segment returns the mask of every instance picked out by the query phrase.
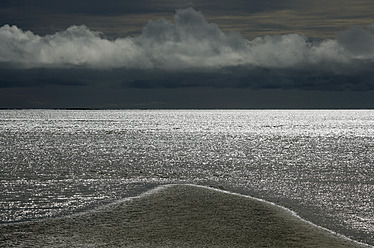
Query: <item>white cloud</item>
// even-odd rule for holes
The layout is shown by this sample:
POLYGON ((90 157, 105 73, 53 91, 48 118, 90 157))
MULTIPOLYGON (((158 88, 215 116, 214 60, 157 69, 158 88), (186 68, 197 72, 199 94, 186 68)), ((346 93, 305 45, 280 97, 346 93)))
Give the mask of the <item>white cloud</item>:
POLYGON ((188 7, 188 9, 178 10, 175 16, 175 23, 163 19, 148 22, 140 36, 134 37, 119 38, 115 40, 107 40, 102 34, 90 30, 85 26, 73 26, 64 31, 41 37, 29 31, 23 31, 15 26, 6 25, 0 28, 0 62, 4 65, 27 68, 68 68, 72 67, 93 68, 163 69, 168 70, 199 69, 212 69, 226 67, 240 66, 269 68, 306 69, 330 70, 335 72, 344 71, 358 61, 374 61, 374 35, 369 31, 356 27, 344 32, 338 33, 335 39, 320 41, 310 41, 305 37, 297 34, 266 36, 247 41, 237 33, 223 33, 216 24, 208 23, 200 12, 188 7))
POLYGON ((36 67, 72 67, 72 66, 113 68, 131 65, 135 67, 140 66, 137 62, 136 58, 140 56, 139 49, 133 42, 132 39, 120 39, 112 41, 102 38, 98 32, 90 31, 86 26, 72 26, 65 31, 43 37, 36 35, 29 31, 24 32, 16 27, 6 25, 0 28, 0 39, 1 43, 0 50, 0 62, 10 63, 18 66, 35 68, 36 67))
POLYGON ((339 44, 344 48, 353 56, 357 58, 366 59, 374 59, 374 35, 370 32, 363 29, 357 26, 353 26, 349 31, 341 32, 336 34, 336 38, 339 44))

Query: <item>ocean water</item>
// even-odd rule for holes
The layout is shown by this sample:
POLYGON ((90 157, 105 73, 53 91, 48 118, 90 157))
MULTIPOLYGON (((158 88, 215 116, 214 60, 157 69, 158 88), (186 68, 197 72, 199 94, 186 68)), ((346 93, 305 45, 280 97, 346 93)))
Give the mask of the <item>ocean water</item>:
POLYGON ((82 212, 143 192, 158 185, 174 183, 185 183, 219 187, 226 190, 262 198, 295 211, 300 216, 314 223, 359 241, 374 245, 374 111, 370 110, 89 110, 0 110, 0 224, 61 216, 82 212))

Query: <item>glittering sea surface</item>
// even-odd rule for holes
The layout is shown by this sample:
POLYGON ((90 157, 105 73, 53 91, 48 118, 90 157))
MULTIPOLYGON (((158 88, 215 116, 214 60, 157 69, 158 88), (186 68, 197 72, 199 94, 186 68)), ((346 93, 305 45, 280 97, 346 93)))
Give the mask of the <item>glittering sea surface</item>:
POLYGON ((0 224, 66 215, 84 211, 134 195, 160 184, 189 183, 220 187, 230 191, 259 197, 294 210, 302 217, 314 223, 357 240, 374 245, 374 110, 95 110, 0 110, 0 224))

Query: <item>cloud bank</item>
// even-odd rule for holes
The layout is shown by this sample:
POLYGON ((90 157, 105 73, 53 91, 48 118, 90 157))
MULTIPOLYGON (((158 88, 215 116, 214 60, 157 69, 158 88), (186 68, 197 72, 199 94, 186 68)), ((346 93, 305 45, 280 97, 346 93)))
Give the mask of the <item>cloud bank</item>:
POLYGON ((4 66, 10 66, 18 68, 93 68, 108 69, 115 68, 177 70, 194 69, 213 69, 239 66, 251 68, 327 70, 336 73, 346 73, 348 69, 359 69, 366 64, 374 62, 374 36, 371 30, 365 30, 359 27, 354 27, 347 31, 338 33, 334 39, 315 41, 298 34, 278 35, 261 37, 251 40, 246 40, 237 33, 223 33, 216 24, 208 23, 200 12, 190 8, 177 11, 174 17, 175 23, 162 19, 148 22, 140 36, 121 38, 110 40, 100 33, 91 30, 85 26, 73 26, 64 31, 41 37, 29 31, 24 31, 15 26, 4 25, 0 29, 0 63, 4 66))
POLYGON ((356 26, 346 31, 337 33, 335 39, 317 40, 296 34, 266 36, 248 40, 237 33, 223 33, 216 24, 207 22, 201 12, 189 8, 176 11, 173 22, 162 19, 148 22, 139 36, 114 39, 108 39, 104 34, 93 31, 85 26, 73 26, 64 31, 44 36, 37 35, 30 31, 24 31, 15 26, 6 25, 0 28, 0 87, 24 87, 46 85, 90 85, 100 83, 116 87, 139 88, 170 88, 193 87, 277 89, 326 90, 333 91, 342 90, 359 91, 374 90, 374 74, 372 70, 374 63, 374 25, 365 29, 356 26))

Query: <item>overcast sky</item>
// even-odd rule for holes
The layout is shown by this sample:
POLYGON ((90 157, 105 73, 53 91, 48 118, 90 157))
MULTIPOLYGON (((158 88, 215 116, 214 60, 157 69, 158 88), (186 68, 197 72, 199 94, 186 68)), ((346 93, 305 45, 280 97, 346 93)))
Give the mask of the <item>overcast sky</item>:
POLYGON ((1 0, 0 5, 0 108, 374 108, 374 0, 284 0, 236 0, 226 1, 140 0, 136 1, 94 0, 71 1, 31 0, 1 0))

